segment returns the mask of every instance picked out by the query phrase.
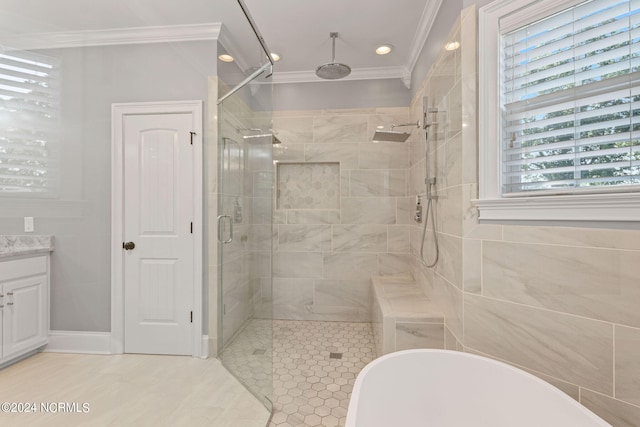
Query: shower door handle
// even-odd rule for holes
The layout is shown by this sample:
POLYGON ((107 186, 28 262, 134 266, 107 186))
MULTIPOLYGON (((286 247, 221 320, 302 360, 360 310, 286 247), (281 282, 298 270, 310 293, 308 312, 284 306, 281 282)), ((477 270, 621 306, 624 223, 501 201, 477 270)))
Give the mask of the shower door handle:
POLYGON ((218 220, 217 227, 218 227, 217 234, 219 242, 225 244, 231 243, 233 240, 233 219, 228 215, 219 215, 217 219, 218 220), (224 223, 225 218, 229 223, 229 239, 223 239, 225 230, 224 223))

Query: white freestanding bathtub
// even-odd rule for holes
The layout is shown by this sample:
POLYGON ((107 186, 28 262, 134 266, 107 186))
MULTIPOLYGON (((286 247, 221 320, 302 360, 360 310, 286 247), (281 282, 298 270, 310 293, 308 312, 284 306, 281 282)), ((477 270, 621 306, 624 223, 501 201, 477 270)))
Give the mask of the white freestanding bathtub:
POLYGON ((357 377, 349 405, 345 427, 580 427, 611 426, 563 392, 546 382, 526 372, 506 364, 487 358, 460 352, 441 350, 420 349, 395 352, 379 358, 367 365, 357 377))

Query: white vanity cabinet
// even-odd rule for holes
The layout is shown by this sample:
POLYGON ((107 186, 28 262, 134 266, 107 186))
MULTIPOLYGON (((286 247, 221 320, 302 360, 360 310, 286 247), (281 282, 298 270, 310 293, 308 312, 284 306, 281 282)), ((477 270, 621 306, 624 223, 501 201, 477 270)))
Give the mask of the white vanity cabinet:
POLYGON ((11 257, 0 259, 0 323, 1 327, 0 354, 0 366, 47 344, 49 324, 49 283, 50 277, 49 270, 49 254, 39 254, 31 256, 11 257))

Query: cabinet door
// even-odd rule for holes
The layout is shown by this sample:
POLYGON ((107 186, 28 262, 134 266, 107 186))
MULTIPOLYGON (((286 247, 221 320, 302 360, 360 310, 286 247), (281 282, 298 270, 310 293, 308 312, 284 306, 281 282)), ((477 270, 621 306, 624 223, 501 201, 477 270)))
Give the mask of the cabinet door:
POLYGON ((4 301, 2 331, 3 350, 2 359, 8 359, 36 348, 47 343, 48 310, 45 305, 47 288, 47 275, 41 275, 5 283, 3 287, 4 301))

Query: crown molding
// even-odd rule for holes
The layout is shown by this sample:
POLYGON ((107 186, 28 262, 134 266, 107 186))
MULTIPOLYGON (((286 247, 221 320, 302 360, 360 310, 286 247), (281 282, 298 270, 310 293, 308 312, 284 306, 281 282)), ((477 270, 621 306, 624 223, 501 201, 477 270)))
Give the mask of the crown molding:
MULTIPOLYGON (((341 79, 339 81, 358 80, 366 80, 383 79, 402 78, 406 75, 407 69, 403 66, 395 67, 381 67, 359 68, 354 68, 349 76, 341 79)), ((331 81, 317 77, 314 71, 286 72, 279 72, 275 71, 271 80, 273 84, 292 83, 324 82, 331 81)))
POLYGON ((410 49, 406 67, 409 72, 408 79, 411 80, 411 76, 421 52, 427 40, 428 36, 435 21, 438 12, 444 0, 428 0, 423 11, 415 34, 410 49))
POLYGON ((116 45, 178 42, 208 40, 218 40, 224 26, 220 23, 207 23, 203 24, 164 26, 142 27, 83 31, 55 32, 17 35, 12 37, 3 37, 2 43, 5 48, 22 50, 67 48, 116 45))

